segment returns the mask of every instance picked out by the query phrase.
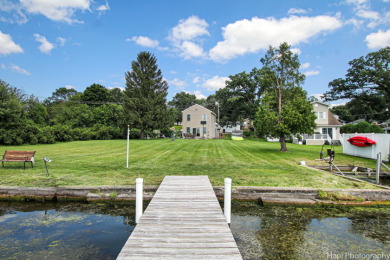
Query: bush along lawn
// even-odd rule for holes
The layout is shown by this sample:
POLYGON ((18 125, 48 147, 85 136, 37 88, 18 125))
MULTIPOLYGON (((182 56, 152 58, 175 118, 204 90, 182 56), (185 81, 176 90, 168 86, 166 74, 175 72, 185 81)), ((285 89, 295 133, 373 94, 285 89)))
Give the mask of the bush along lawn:
MULTIPOLYGON (((36 151, 34 169, 28 168, 23 171, 23 163, 5 162, 5 168, 0 168, 0 185, 13 186, 45 186, 94 185, 133 185, 137 177, 143 177, 145 185, 159 185, 166 175, 208 175, 213 185, 223 185, 224 178, 232 178, 234 186, 308 187, 317 188, 375 188, 369 184, 350 181, 337 176, 297 165, 299 161, 306 161, 306 165, 322 163, 314 160, 319 158, 320 146, 311 146, 288 144, 289 152, 285 153, 279 152, 279 143, 271 143, 254 140, 237 141, 225 140, 184 140, 180 139, 173 141, 169 138, 149 140, 130 140, 130 159, 129 168, 126 168, 126 140, 77 141, 52 144, 25 145, 19 146, 1 146, 0 154, 7 150, 31 150, 36 151), (49 171, 49 176, 45 175, 44 157, 48 157, 53 161, 48 163, 49 171)), ((336 157, 335 164, 340 165, 356 165, 375 168, 375 161, 341 154, 342 148, 336 146, 336 157)))

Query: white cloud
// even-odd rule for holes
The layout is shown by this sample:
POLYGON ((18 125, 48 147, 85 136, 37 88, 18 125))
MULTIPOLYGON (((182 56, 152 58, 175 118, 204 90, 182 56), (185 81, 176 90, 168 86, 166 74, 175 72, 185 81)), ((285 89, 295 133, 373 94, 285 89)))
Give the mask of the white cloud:
POLYGON ((66 39, 61 37, 59 37, 58 36, 57 41, 59 45, 60 47, 61 45, 61 47, 65 45, 66 41, 66 39))
POLYGON ((183 89, 187 84, 183 81, 176 78, 170 81, 166 81, 171 85, 173 85, 179 88, 179 89, 183 89))
POLYGON ((14 53, 23 53, 23 50, 20 45, 16 44, 12 39, 12 38, 9 34, 5 34, 0 31, 0 55, 6 55, 14 53))
POLYGON ((125 88, 120 86, 115 86, 113 87, 107 87, 107 89, 118 89, 123 92, 124 90, 125 92, 125 88))
POLYGON ((183 91, 186 93, 195 95, 197 99, 206 99, 207 97, 206 95, 202 94, 203 93, 199 90, 194 90, 196 91, 183 91))
POLYGON ((54 21, 62 21, 66 22, 70 24, 73 23, 80 23, 80 21, 72 18, 77 10, 85 11, 86 10, 90 10, 90 6, 91 0, 63 0, 59 1, 37 0, 20 0, 20 3, 23 9, 29 13, 36 14, 41 14, 54 21))
POLYGON ((223 28, 223 41, 218 42, 216 46, 210 50, 210 56, 212 60, 221 62, 249 53, 255 53, 259 51, 268 49, 269 45, 278 46, 283 42, 287 42, 292 45, 296 45, 304 42, 308 42, 310 38, 328 32, 334 31, 342 26, 342 21, 335 17, 322 15, 314 17, 302 17, 292 16, 287 18, 283 18, 279 20, 272 18, 264 19, 255 17, 250 20, 245 19, 229 24, 223 28))
POLYGON ((193 78, 192 83, 196 84, 200 82, 200 78, 201 77, 197 76, 193 78))
POLYGON ((345 1, 349 4, 359 5, 362 5, 368 2, 370 0, 347 0, 345 1))
POLYGON ((316 70, 311 70, 304 72, 304 75, 307 76, 311 76, 320 74, 320 71, 316 70))
POLYGON ((307 11, 303 9, 299 8, 291 8, 288 10, 288 14, 303 14, 307 13, 307 11))
POLYGON ((65 85, 64 87, 67 89, 75 89, 75 87, 71 85, 65 85))
MULTIPOLYGON (((380 24, 384 24, 388 22, 389 21, 389 17, 387 15, 388 12, 382 15, 382 14, 376 11, 371 10, 371 8, 369 0, 347 0, 346 2, 351 5, 354 6, 353 9, 355 13, 356 16, 362 19, 363 19, 363 21, 360 20, 359 24, 357 24, 358 25, 362 24, 364 20, 366 21, 368 22, 367 27, 371 29, 372 29, 376 27, 380 24)), ((353 21, 352 19, 356 19, 354 18, 349 20, 351 20, 356 24, 356 21, 353 21)), ((356 30, 357 29, 359 28, 355 26, 356 30)))
POLYGON ((34 34, 35 40, 40 43, 39 47, 38 47, 41 52, 47 54, 51 54, 52 49, 56 48, 55 47, 55 45, 49 42, 46 38, 47 37, 42 36, 38 34, 34 34))
POLYGON ((374 33, 372 33, 366 36, 365 40, 367 43, 368 48, 373 50, 382 48, 390 45, 390 29, 386 31, 379 30, 378 32, 374 33))
POLYGON ((304 63, 300 65, 300 69, 304 70, 309 68, 310 67, 310 63, 306 62, 308 63, 304 63))
POLYGON ((6 70, 7 68, 8 67, 4 64, 0 64, 0 68, 3 68, 1 69, 6 70))
POLYGON ((101 13, 103 13, 109 10, 110 10, 110 8, 108 4, 108 2, 107 2, 103 5, 101 5, 96 8, 96 10, 100 12, 101 13))
POLYGON ((180 51, 180 56, 186 59, 190 59, 194 57, 204 57, 205 55, 203 48, 197 44, 193 42, 189 41, 184 41, 179 45, 177 46, 180 51))
POLYGON ((301 50, 298 48, 291 48, 290 50, 293 54, 300 55, 301 54, 301 50))
POLYGON ((159 42, 148 37, 142 36, 134 36, 130 39, 126 39, 126 41, 133 41, 137 44, 144 47, 153 48, 157 48, 159 46, 159 42))
POLYGON ((13 12, 12 16, 8 17, 9 18, 4 17, 0 17, 1 21, 3 22, 14 23, 23 24, 27 22, 28 20, 26 16, 23 12, 21 7, 20 4, 16 3, 6 0, 0 0, 0 11, 7 12, 13 12))
POLYGON ((30 75, 32 74, 28 71, 16 65, 12 64, 10 67, 10 69, 14 71, 15 72, 26 75, 30 75))
POLYGON ((211 34, 207 31, 208 23, 204 20, 196 16, 188 17, 190 18, 179 20, 179 24, 171 29, 168 38, 174 47, 174 51, 178 53, 182 58, 189 59, 195 57, 205 57, 205 53, 201 45, 201 36, 207 36, 211 34))
POLYGON ((218 76, 213 76, 213 77, 204 81, 204 82, 201 86, 205 88, 209 91, 216 91, 220 89, 225 87, 226 85, 226 83, 225 82, 230 78, 226 77, 221 77, 217 75, 218 76))
POLYGON ((350 24, 353 25, 356 30, 359 30, 364 23, 364 22, 365 21, 354 18, 352 18, 348 20, 344 23, 346 24, 350 24))
POLYGON ((188 18, 184 20, 184 19, 179 20, 179 24, 174 27, 171 30, 168 38, 172 41, 175 42, 185 41, 188 40, 192 40, 200 36, 205 35, 209 35, 207 28, 209 26, 207 22, 204 20, 196 16, 192 16, 188 18))

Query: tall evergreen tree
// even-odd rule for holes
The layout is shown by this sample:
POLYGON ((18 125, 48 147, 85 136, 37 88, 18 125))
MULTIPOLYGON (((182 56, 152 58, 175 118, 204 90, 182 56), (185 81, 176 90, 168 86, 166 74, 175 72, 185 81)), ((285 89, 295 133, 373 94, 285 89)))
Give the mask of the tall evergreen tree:
POLYGON ((172 117, 171 112, 167 107, 166 101, 168 86, 167 82, 164 80, 161 71, 157 65, 157 60, 155 56, 148 52, 140 52, 137 57, 137 61, 132 61, 131 65, 132 71, 128 71, 125 76, 126 80, 125 99, 124 106, 127 123, 133 128, 138 128, 141 132, 140 138, 142 139, 146 133, 159 129, 163 129, 169 127, 173 122, 174 117, 172 117))

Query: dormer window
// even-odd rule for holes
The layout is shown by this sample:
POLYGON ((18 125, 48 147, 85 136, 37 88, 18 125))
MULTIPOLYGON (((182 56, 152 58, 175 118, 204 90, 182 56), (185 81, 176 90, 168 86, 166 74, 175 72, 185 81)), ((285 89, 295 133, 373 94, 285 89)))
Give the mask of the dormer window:
POLYGON ((317 113, 317 118, 320 119, 326 119, 326 113, 324 112, 317 112, 316 115, 317 113))

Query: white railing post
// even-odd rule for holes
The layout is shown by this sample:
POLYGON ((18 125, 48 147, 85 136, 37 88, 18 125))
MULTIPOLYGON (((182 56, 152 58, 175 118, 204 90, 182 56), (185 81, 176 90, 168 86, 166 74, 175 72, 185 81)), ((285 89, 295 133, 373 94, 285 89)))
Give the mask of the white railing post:
POLYGON ((376 175, 376 184, 380 184, 380 180, 379 176, 380 178, 381 166, 382 162, 381 158, 381 154, 380 151, 377 155, 377 160, 376 175))
POLYGON ((143 179, 141 178, 137 178, 136 181, 136 223, 138 223, 142 215, 143 211, 143 179))
POLYGON ((130 167, 129 166, 129 143, 130 131, 129 126, 128 124, 127 135, 127 147, 126 162, 126 168, 130 167))
POLYGON ((228 178, 225 178, 224 181, 224 203, 224 214, 228 224, 232 223, 231 222, 231 189, 232 179, 228 178))

